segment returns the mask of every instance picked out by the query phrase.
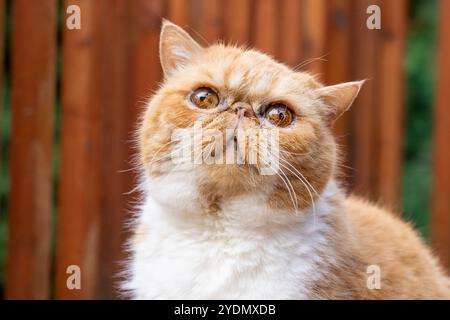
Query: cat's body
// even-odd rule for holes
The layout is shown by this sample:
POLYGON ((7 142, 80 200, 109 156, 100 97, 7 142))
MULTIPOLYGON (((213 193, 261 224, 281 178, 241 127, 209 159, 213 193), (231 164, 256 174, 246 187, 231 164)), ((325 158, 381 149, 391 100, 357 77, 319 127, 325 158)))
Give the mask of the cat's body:
MULTIPOLYGON (((390 213, 355 198, 345 196, 335 181, 336 147, 329 128, 333 119, 348 108, 359 90, 361 83, 352 83, 324 88, 307 74, 294 72, 258 52, 225 47, 220 45, 204 49, 197 45, 183 30, 166 21, 161 38, 161 58, 167 81, 151 100, 142 123, 139 142, 143 176, 141 189, 145 197, 135 220, 135 235, 130 243, 131 259, 127 267, 123 289, 134 299, 378 299, 450 298, 449 281, 432 255, 411 227, 390 213), (240 140, 236 128, 255 129, 279 127, 281 154, 279 168, 273 175, 260 175, 262 164, 192 164, 183 170, 169 161, 171 153, 180 143, 171 140, 174 128, 189 128, 198 120, 203 121, 204 128, 224 129, 235 128, 234 139, 240 140)), ((238 145, 233 152, 242 152, 238 145)))
POLYGON ((133 276, 125 287, 138 299, 366 299, 446 299, 450 297, 448 280, 443 274, 434 258, 411 228, 392 214, 356 198, 344 198, 333 181, 316 204, 316 215, 310 214, 304 219, 293 218, 263 226, 253 224, 250 216, 264 210, 263 199, 253 196, 231 201, 224 216, 209 217, 200 212, 166 212, 150 195, 142 208, 136 234, 132 244, 135 256, 129 271, 133 276), (370 278, 373 274, 368 266, 378 266, 380 270, 380 287, 370 287, 370 278), (190 219, 178 219, 180 215, 190 216, 190 219), (231 211, 235 218, 228 218, 231 211))

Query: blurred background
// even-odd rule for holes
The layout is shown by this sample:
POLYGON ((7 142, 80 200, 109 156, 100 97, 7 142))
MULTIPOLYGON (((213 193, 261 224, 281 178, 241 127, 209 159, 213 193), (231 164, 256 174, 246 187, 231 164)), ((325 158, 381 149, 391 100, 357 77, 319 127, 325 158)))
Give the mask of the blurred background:
POLYGON ((135 181, 129 160, 134 152, 132 141, 137 118, 161 77, 158 55, 158 41, 161 18, 166 17, 184 28, 205 45, 218 40, 254 46, 287 64, 317 74, 324 83, 329 84, 361 79, 369 79, 352 109, 336 125, 336 136, 346 155, 342 178, 349 192, 357 193, 393 210, 411 222, 431 245, 446 266, 450 267, 450 111, 450 0, 132 0, 0 0, 0 297, 14 299, 70 299, 117 298, 114 287, 116 273, 124 256, 123 245, 127 235, 124 225, 138 196, 131 192, 135 181), (68 265, 79 265, 82 273, 82 290, 68 290, 66 286, 68 265), (77 4, 81 10, 81 30, 66 29, 67 6, 77 4), (374 3, 381 8, 381 30, 367 29, 368 7, 374 3))

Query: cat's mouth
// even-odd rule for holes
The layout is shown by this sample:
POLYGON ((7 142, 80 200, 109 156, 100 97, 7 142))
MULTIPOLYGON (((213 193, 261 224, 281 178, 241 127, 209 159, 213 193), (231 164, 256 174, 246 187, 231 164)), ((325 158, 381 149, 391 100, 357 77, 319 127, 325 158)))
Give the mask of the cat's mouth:
POLYGON ((226 140, 226 153, 230 153, 230 151, 233 155, 233 158, 237 160, 235 164, 240 165, 240 166, 245 164, 245 152, 244 148, 240 145, 242 138, 238 136, 239 134, 236 129, 226 140))
MULTIPOLYGON (((232 136, 227 143, 227 147, 231 145, 232 145, 232 149, 231 150, 235 151, 233 152, 237 152, 239 151, 238 140, 237 136, 232 136)), ((212 149, 209 154, 211 157, 215 157, 216 155, 216 153, 214 149, 212 149)))
POLYGON ((234 157, 237 159, 236 163, 239 167, 244 165, 246 161, 245 146, 245 141, 243 146, 242 144, 243 138, 245 139, 245 135, 242 128, 240 128, 241 118, 239 116, 233 129, 233 133, 229 139, 228 138, 227 146, 227 150, 229 150, 234 153, 234 157))

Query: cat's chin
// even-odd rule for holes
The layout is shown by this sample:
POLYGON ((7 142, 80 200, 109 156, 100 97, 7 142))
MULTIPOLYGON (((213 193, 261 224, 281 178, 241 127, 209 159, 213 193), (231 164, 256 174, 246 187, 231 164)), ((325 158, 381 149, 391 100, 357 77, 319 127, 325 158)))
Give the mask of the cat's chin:
POLYGON ((197 182, 197 189, 204 206, 210 209, 212 212, 218 208, 222 207, 224 203, 236 199, 243 198, 257 194, 267 194, 272 190, 272 186, 276 183, 276 179, 272 176, 264 176, 259 174, 259 169, 252 165, 245 164, 241 165, 236 164, 234 165, 215 165, 202 167, 199 171, 197 182))
POLYGON ((190 212, 201 212, 205 207, 210 208, 212 212, 214 206, 220 207, 228 200, 254 194, 265 194, 276 181, 276 176, 268 176, 260 175, 259 170, 256 166, 247 164, 200 164, 192 167, 188 170, 171 171, 156 175, 147 175, 147 177, 141 185, 142 190, 162 205, 168 207, 173 207, 179 210, 190 212))
POLYGON ((269 179, 268 176, 261 175, 261 169, 255 165, 251 164, 229 164, 225 165, 209 165, 199 168, 200 177, 204 180, 208 180, 212 184, 219 186, 222 189, 227 189, 231 192, 235 191, 238 192, 242 189, 255 189, 260 188, 262 183, 267 183, 269 179))

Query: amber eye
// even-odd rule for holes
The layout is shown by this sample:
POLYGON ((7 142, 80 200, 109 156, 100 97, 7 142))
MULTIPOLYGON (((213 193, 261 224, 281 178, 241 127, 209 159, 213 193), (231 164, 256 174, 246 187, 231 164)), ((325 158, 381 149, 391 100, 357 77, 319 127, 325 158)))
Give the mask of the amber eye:
POLYGON ((292 123, 293 119, 293 115, 289 108, 285 105, 280 103, 277 103, 272 105, 266 110, 265 114, 265 118, 271 122, 273 124, 280 127, 285 127, 292 123))
POLYGON ((210 109, 215 108, 218 106, 219 102, 219 98, 215 91, 209 88, 204 87, 195 90, 190 97, 191 102, 195 104, 198 107, 204 109, 210 109))

